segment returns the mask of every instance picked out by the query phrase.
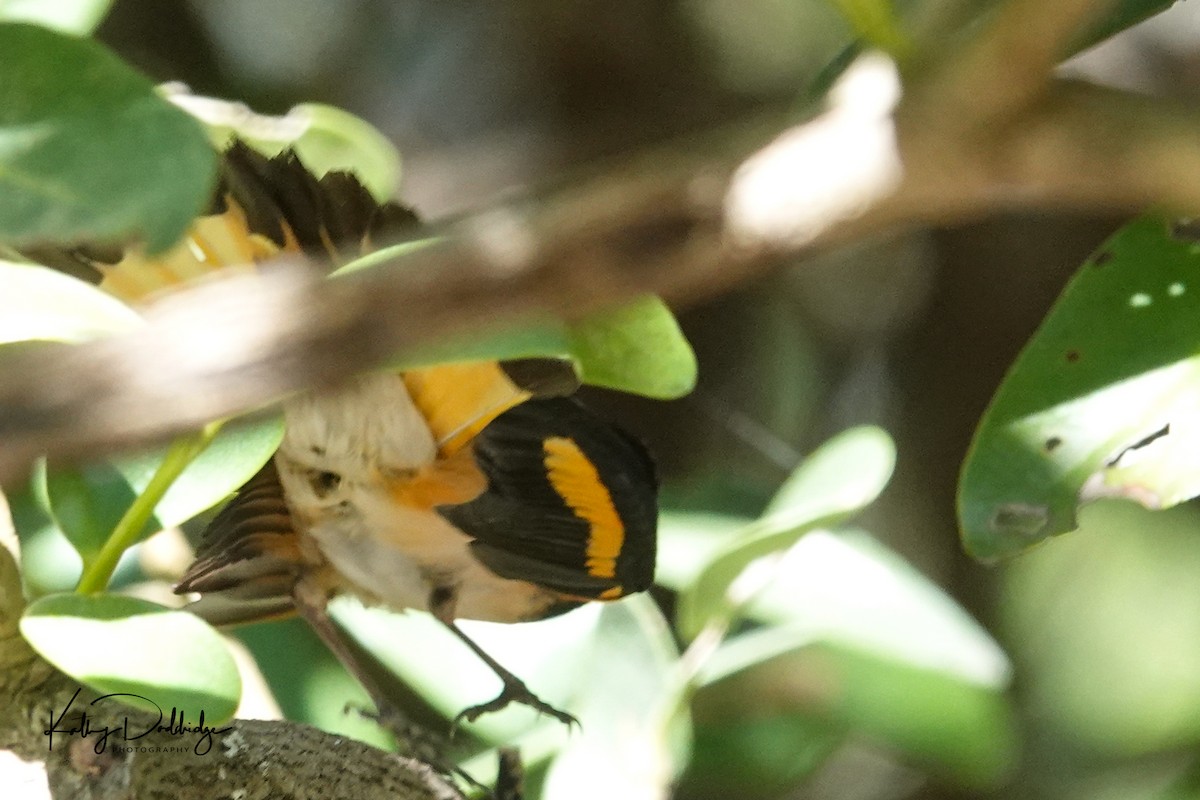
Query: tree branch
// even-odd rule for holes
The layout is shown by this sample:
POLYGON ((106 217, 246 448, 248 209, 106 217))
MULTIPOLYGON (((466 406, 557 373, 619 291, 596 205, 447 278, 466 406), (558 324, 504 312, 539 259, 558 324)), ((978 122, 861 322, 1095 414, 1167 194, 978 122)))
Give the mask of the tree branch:
POLYGON ((794 127, 775 109, 736 127, 629 159, 611 170, 556 193, 499 204, 434 231, 441 239, 378 268, 329 282, 292 261, 271 265, 259 273, 197 287, 151 309, 143 332, 46 353, 15 353, 0 360, 0 480, 12 480, 40 453, 76 456, 161 439, 308 388, 329 385, 436 337, 518 323, 547 312, 570 318, 653 291, 679 306, 719 293, 805 251, 896 226, 949 223, 998 209, 1044 207, 1135 211, 1154 201, 1188 212, 1200 212, 1200 116, 1195 109, 1049 78, 1050 67, 1067 42, 1105 4, 1099 0, 1067 0, 1052 4, 1015 0, 955 59, 907 76, 901 97, 895 72, 881 56, 869 54, 847 71, 822 115, 794 127), (1016 33, 1030 35, 1029 55, 1012 54, 1006 49, 1016 33), (979 105, 969 116, 988 123, 964 127, 963 102, 979 105), (1028 31, 1015 27, 1026 16, 1039 19, 1028 31), (961 66, 964 83, 945 83, 961 66))

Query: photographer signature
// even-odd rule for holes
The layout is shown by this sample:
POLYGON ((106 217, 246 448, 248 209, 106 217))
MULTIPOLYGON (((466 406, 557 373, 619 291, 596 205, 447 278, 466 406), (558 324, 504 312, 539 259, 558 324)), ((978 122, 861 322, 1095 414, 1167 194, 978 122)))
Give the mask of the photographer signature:
POLYGON ((49 749, 53 749, 54 734, 79 735, 81 739, 93 735, 98 735, 94 750, 97 754, 103 753, 108 745, 109 736, 115 734, 125 742, 134 741, 155 732, 176 736, 199 734, 192 751, 197 755, 205 755, 210 751, 212 744, 212 735, 227 732, 232 727, 214 728, 205 725, 205 713, 201 709, 198 723, 194 725, 186 724, 184 713, 172 707, 169 720, 164 723, 164 713, 158 705, 145 696, 129 693, 112 693, 95 698, 88 706, 95 706, 113 698, 121 698, 128 704, 130 699, 141 700, 153 707, 147 711, 152 715, 157 711, 157 719, 147 723, 145 729, 139 732, 136 722, 132 728, 129 718, 125 717, 122 725, 114 727, 94 727, 86 710, 82 711, 78 723, 64 728, 63 721, 82 690, 78 689, 57 717, 51 715, 49 727, 43 731, 49 740, 49 749))

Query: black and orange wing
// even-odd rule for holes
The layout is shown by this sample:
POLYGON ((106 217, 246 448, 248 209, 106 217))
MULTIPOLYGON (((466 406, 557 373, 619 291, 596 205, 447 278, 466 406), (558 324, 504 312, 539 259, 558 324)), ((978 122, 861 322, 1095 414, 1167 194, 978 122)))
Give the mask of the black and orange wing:
POLYGON ((653 579, 656 547, 657 483, 654 466, 644 447, 637 440, 603 420, 572 399, 528 400, 494 419, 472 442, 473 454, 489 485, 485 491, 470 502, 436 509, 444 517, 472 538, 471 551, 483 564, 501 577, 537 583, 574 600, 609 600, 649 588, 653 579))

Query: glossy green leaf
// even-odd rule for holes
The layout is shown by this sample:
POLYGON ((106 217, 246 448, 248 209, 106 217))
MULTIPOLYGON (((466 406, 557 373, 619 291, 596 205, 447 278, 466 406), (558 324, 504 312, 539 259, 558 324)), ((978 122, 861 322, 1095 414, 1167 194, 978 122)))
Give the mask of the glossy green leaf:
POLYGON ((654 601, 646 595, 638 595, 604 606, 582 669, 573 674, 580 700, 573 706, 582 725, 551 765, 542 794, 544 800, 589 797, 666 797, 686 759, 691 737, 690 718, 681 714, 670 729, 663 721, 679 655, 669 627, 654 601))
POLYGON ((0 0, 0 22, 23 22, 32 23, 64 32, 83 35, 90 33, 99 25, 111 5, 112 0, 0 0))
POLYGON ((221 148, 226 147, 232 138, 237 137, 268 156, 272 156, 291 146, 306 167, 319 177, 332 169, 353 172, 380 202, 392 199, 399 186, 401 166, 400 157, 392 142, 366 121, 339 108, 319 103, 308 103, 295 106, 284 116, 271 116, 254 113, 245 104, 198 96, 168 86, 165 91, 169 99, 205 123, 214 144, 221 148))
MULTIPOLYGON (((408 353, 394 364, 399 369, 453 361, 547 357, 570 358, 574 361, 581 379, 584 383, 659 399, 673 399, 687 394, 694 388, 697 371, 695 356, 669 308, 657 297, 646 296, 616 310, 598 313, 570 324, 548 319, 529 321, 522 325, 467 337, 452 338, 408 353)), ((354 263, 342 270, 356 268, 354 263)))
POLYGON ((683 635, 690 638, 696 635, 710 619, 727 617, 741 601, 730 597, 731 586, 751 563, 765 556, 782 553, 811 530, 839 525, 874 500, 890 478, 895 458, 894 446, 886 433, 877 428, 864 427, 849 430, 832 439, 808 457, 788 480, 769 514, 747 526, 733 540, 718 550, 690 586, 680 594, 678 609, 678 626, 683 635))
POLYGON ((48 596, 30 604, 20 622, 21 633, 38 653, 67 675, 101 693, 129 692, 144 697, 170 715, 172 707, 184 711, 188 720, 197 721, 202 710, 207 723, 214 724, 229 719, 236 709, 242 686, 235 664, 219 634, 194 615, 131 597, 110 594, 86 596, 66 594, 48 596))
POLYGON ((151 83, 97 43, 30 25, 0 23, 0 148, 0 238, 18 245, 42 241, 101 240, 143 238, 151 250, 163 250, 177 240, 208 202, 215 175, 215 154, 198 122, 157 95, 151 83))
POLYGON ((976 557, 988 559, 1015 554, 1047 537, 1074 529, 1079 504, 1101 497, 1125 497, 1159 509, 1200 494, 1200 365, 1200 246, 1193 231, 1152 216, 1134 221, 1111 238, 1072 280, 1005 379, 982 420, 966 460, 959 485, 958 512, 966 547, 976 557))
MULTIPOLYGON (((168 445, 147 452, 84 465, 50 465, 47 471, 47 490, 51 512, 58 524, 86 560, 95 555, 133 501, 146 487, 165 455, 168 445)), ((277 449, 283 434, 282 418, 274 417, 261 420, 230 423, 223 428, 212 442, 184 471, 157 505, 154 517, 141 533, 146 536, 160 529, 180 524, 223 500, 255 474, 277 449)))
POLYGON ((132 331, 141 324, 141 319, 133 310, 119 300, 84 282, 46 267, 0 261, 0 345, 27 340, 40 340, 64 342, 80 342, 106 334, 132 331))

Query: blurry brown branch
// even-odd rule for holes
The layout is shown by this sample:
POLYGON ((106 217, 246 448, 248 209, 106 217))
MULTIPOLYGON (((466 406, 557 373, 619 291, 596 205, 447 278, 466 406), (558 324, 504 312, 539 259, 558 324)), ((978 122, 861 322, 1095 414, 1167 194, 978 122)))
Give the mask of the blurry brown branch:
POLYGON ((199 286, 153 308, 143 332, 46 353, 15 354, 0 363, 0 480, 14 477, 40 452, 81 455, 163 437, 204 422, 271 403, 288 393, 335 382, 426 341, 452 333, 483 329, 548 312, 570 318, 651 290, 681 305, 727 290, 804 251, 901 225, 949 223, 1003 208, 1054 207, 1135 211, 1153 202, 1200 212, 1200 111, 1161 101, 1054 79, 1050 69, 1078 29, 1107 4, 1094 0, 1049 4, 1012 0, 968 45, 899 76, 886 59, 869 53, 845 74, 823 115, 793 127, 780 112, 768 112, 736 129, 638 156, 562 191, 499 203, 437 230, 441 240, 379 268, 330 282, 294 263, 278 263, 260 274, 199 286))

